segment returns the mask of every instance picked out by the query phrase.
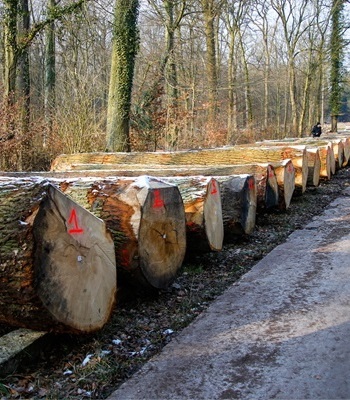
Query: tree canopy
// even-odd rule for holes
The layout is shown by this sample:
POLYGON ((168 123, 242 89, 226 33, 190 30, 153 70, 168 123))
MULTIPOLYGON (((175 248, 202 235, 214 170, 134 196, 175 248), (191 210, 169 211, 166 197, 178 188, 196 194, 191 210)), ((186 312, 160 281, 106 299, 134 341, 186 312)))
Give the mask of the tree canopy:
POLYGON ((1 31, 0 46, 1 82, 4 94, 0 117, 0 145, 3 153, 8 152, 11 156, 0 160, 0 167, 8 169, 46 168, 52 157, 59 153, 105 150, 121 151, 192 148, 250 142, 264 137, 273 138, 308 135, 313 124, 319 120, 324 124, 350 120, 348 104, 348 24, 349 2, 345 0, 148 0, 133 1, 118 0, 113 4, 107 0, 0 0, 1 31))

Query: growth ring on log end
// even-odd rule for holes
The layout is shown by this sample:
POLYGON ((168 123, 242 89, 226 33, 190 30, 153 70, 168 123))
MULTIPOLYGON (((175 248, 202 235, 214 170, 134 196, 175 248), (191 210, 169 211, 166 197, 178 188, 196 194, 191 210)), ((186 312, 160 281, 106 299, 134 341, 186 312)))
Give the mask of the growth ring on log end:
POLYGON ((139 234, 139 245, 140 267, 147 281, 155 288, 162 288, 167 287, 174 278, 182 264, 185 255, 186 247, 186 235, 185 214, 182 197, 177 187, 155 179, 149 179, 149 188, 145 199, 141 209, 142 216, 140 221, 139 234))
POLYGON ((91 332, 101 328, 108 321, 115 302, 117 281, 114 246, 112 238, 103 221, 97 218, 89 212, 74 202, 50 184, 46 197, 42 203, 36 216, 33 226, 33 232, 36 244, 34 257, 35 279, 37 293, 43 304, 56 321, 82 332, 91 332))

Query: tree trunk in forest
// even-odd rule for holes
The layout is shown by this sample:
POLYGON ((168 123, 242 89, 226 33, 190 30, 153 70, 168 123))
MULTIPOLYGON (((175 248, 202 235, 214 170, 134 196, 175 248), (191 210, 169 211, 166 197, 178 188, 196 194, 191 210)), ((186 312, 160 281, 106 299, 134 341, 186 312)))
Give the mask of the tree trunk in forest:
MULTIPOLYGON (((29 61, 29 49, 25 48, 21 53, 18 62, 18 94, 21 99, 23 99, 22 110, 22 134, 26 136, 29 128, 30 116, 30 84, 29 61)), ((20 0, 20 14, 21 16, 19 26, 19 35, 22 37, 27 35, 29 31, 30 27, 30 18, 29 11, 28 0, 20 0)), ((27 142, 23 151, 25 152, 28 145, 27 142)))
POLYGON ((218 88, 217 65, 216 54, 214 21, 216 16, 215 5, 213 0, 201 0, 202 5, 202 9, 204 17, 205 30, 206 52, 206 67, 208 82, 208 109, 209 111, 208 116, 208 120, 210 124, 214 124, 217 111, 217 106, 218 96, 217 92, 218 88))
POLYGON ((146 289, 154 289, 166 288, 175 278, 184 258, 186 249, 186 230, 184 204, 178 188, 154 178, 145 176, 136 178, 118 178, 101 181, 94 178, 81 180, 73 179, 60 183, 61 190, 72 197, 75 201, 104 221, 111 232, 114 240, 119 277, 126 280, 130 283, 146 289))
POLYGON ((224 242, 230 242, 245 234, 250 234, 254 231, 256 218, 256 208, 257 204, 256 187, 254 176, 246 174, 247 175, 240 175, 224 177, 217 177, 216 179, 220 182, 222 205, 224 228, 224 242))
POLYGON ((337 128, 338 118, 341 113, 341 102, 343 91, 343 79, 344 72, 343 68, 345 40, 343 31, 344 29, 344 19, 343 15, 345 0, 332 0, 331 17, 332 24, 331 24, 330 47, 330 60, 331 64, 330 69, 330 96, 329 100, 331 119, 331 132, 337 132, 337 128))
POLYGON ((115 18, 113 32, 113 44, 108 104, 107 119, 107 149, 110 151, 130 151, 129 123, 131 102, 131 98, 135 60, 138 47, 138 33, 137 24, 139 0, 116 0, 115 7, 115 18))
MULTIPOLYGON (((45 148, 47 140, 47 136, 51 134, 53 125, 53 115, 55 106, 56 67, 55 34, 55 22, 53 21, 46 27, 45 32, 45 75, 44 108, 47 132, 44 133, 43 140, 43 145, 45 148)), ((48 16, 51 13, 56 5, 56 0, 49 0, 48 5, 48 16)))
POLYGON ((10 104, 14 102, 14 95, 16 87, 16 72, 18 59, 17 46, 17 25, 18 5, 18 1, 5 0, 4 19, 4 95, 7 100, 10 104))
POLYGON ((188 177, 172 177, 160 178, 164 181, 178 187, 184 203, 186 219, 187 235, 187 253, 191 252, 206 251, 211 250, 218 251, 222 250, 224 236, 224 232, 220 191, 220 185, 217 180, 211 177, 190 176, 188 177))
POLYGON ((2 228, 0 232, 0 322, 12 325, 38 330, 78 333, 86 333, 95 331, 103 327, 109 319, 115 303, 117 281, 113 241, 103 222, 71 200, 52 185, 38 178, 16 179, 2 177, 0 181, 0 224, 2 228))
POLYGON ((229 32, 229 47, 228 70, 228 111, 227 128, 228 132, 227 137, 227 143, 231 143, 235 133, 236 133, 238 128, 237 111, 237 106, 238 102, 237 95, 237 67, 235 59, 235 34, 234 30, 230 29, 229 32))

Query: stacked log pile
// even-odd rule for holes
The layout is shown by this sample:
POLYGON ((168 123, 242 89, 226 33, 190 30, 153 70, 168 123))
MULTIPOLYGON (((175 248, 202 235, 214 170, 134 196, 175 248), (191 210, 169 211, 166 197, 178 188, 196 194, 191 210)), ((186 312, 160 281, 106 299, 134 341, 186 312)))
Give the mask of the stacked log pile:
POLYGON ((290 146, 271 146, 267 147, 257 146, 248 146, 246 147, 238 146, 224 148, 189 151, 167 152, 118 153, 84 153, 68 155, 62 155, 56 158, 52 164, 51 171, 67 171, 72 169, 77 164, 91 164, 95 165, 114 164, 122 164, 126 165, 130 164, 149 165, 170 165, 174 166, 189 165, 228 165, 281 162, 281 160, 288 159, 292 160, 295 170, 295 185, 297 190, 302 193, 306 190, 306 186, 308 173, 308 165, 306 149, 297 149, 290 146))
POLYGON ((143 176, 135 178, 117 178, 105 180, 96 180, 96 178, 72 180, 59 183, 61 190, 92 213, 105 221, 114 241, 117 267, 120 267, 122 276, 127 275, 132 281, 158 289, 167 287, 174 279, 184 259, 186 248, 186 233, 184 205, 178 187, 166 183, 155 178, 143 176))
POLYGON ((80 333, 91 332, 100 328, 108 321, 116 300, 117 275, 152 289, 167 288, 179 272, 186 252, 220 251, 224 243, 252 233, 255 227, 256 213, 269 209, 287 210, 296 195, 301 196, 309 186, 317 187, 322 179, 330 179, 337 169, 347 166, 350 158, 350 138, 330 135, 321 139, 306 138, 280 141, 267 141, 253 145, 190 151, 131 153, 95 153, 64 155, 57 157, 49 173, 2 173, 0 179, 0 322, 41 330, 80 333))

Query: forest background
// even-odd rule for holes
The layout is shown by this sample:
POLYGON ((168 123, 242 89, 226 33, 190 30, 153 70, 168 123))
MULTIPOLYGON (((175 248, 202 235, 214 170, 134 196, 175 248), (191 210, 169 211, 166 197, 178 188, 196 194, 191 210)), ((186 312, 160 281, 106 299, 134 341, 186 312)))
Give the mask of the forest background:
POLYGON ((0 88, 2 92, 0 110, 0 170, 46 170, 56 155, 63 153, 122 150, 143 151, 190 149, 247 143, 262 139, 307 136, 316 122, 329 123, 335 132, 339 121, 350 121, 350 92, 347 46, 349 1, 342 0, 114 0, 0 0, 0 57, 1 73, 0 88), (128 68, 119 68, 125 62, 128 68))

